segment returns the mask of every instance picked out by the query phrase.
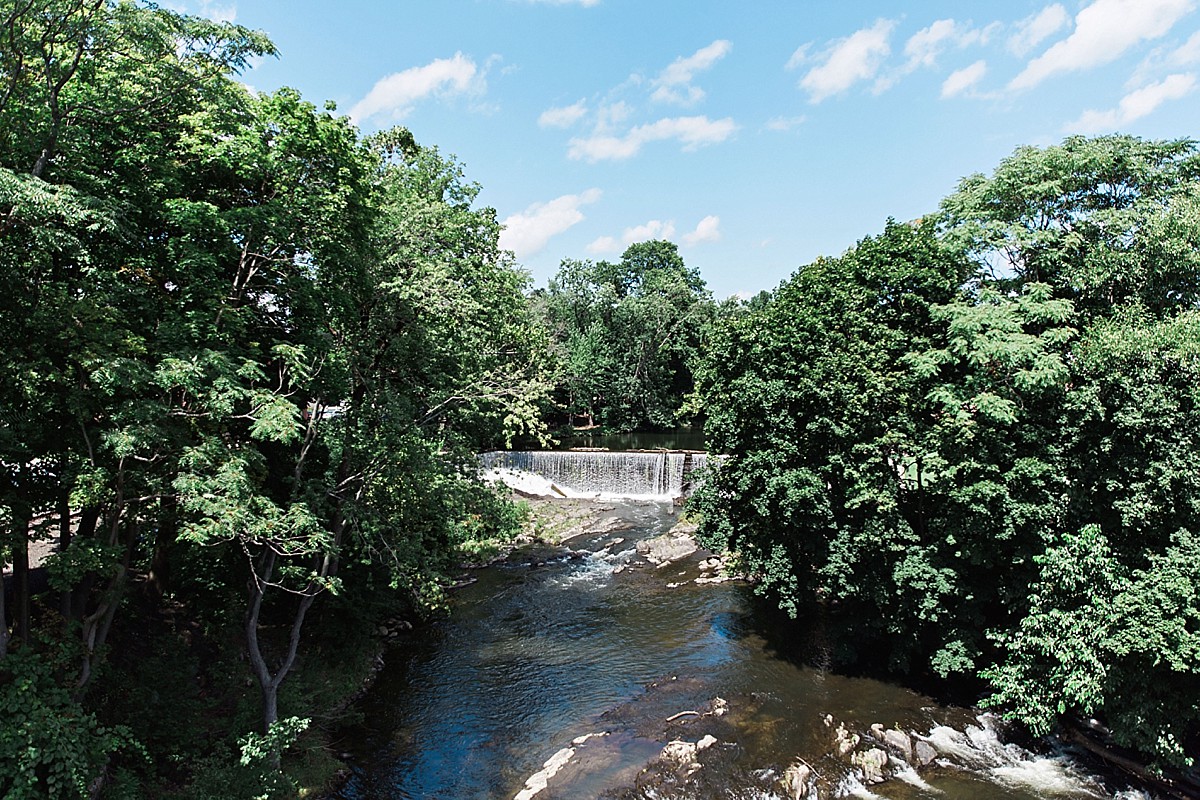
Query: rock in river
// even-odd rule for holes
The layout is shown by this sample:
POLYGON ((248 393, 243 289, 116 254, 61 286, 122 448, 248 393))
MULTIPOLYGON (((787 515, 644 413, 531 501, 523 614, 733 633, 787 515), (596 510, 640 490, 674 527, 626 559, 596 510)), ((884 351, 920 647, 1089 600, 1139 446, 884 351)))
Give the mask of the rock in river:
POLYGON ((637 551, 646 557, 648 561, 658 566, 663 566, 691 555, 699 549, 693 535, 696 526, 684 523, 680 523, 671 529, 668 533, 638 542, 637 551))

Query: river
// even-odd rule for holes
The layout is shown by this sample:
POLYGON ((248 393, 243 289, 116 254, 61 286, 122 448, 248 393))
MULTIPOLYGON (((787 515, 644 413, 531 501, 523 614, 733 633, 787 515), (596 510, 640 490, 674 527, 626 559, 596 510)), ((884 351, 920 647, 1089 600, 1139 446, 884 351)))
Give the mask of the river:
MULTIPOLYGON (((454 594, 452 615, 397 645, 361 707, 364 720, 347 737, 353 777, 336 796, 345 800, 369 798, 532 798, 550 800, 589 798, 789 798, 779 781, 790 764, 805 762, 812 767, 806 797, 1067 799, 1115 796, 1057 752, 1034 754, 1000 741, 990 720, 889 683, 840 675, 810 666, 813 644, 796 640, 795 627, 781 622, 740 582, 696 584, 702 553, 657 569, 634 549, 638 540, 664 533, 676 521, 669 503, 606 501, 598 531, 572 539, 561 547, 537 545, 517 551, 507 561, 476 571, 477 581, 454 594), (902 730, 938 757, 920 772, 907 767, 892 750, 886 782, 866 787, 852 753, 881 748, 881 729, 902 730), (669 742, 700 743, 714 737, 711 746, 685 751, 680 763, 659 757, 669 742), (838 742, 855 742, 851 754, 839 755, 838 742)), ((1146 797, 1129 789, 1121 797, 1146 797)))

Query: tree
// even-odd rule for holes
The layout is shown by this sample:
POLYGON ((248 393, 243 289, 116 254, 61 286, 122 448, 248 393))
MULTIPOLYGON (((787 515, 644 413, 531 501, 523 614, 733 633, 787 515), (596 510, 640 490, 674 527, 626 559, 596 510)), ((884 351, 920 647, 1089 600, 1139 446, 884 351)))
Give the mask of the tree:
MULTIPOLYGON (((903 225, 890 222, 881 236, 865 239, 839 259, 822 259, 802 269, 760 308, 726 318, 718 328, 700 374, 699 389, 709 415, 706 430, 712 450, 728 456, 699 491, 694 501, 703 519, 701 534, 711 546, 734 551, 764 580, 758 585, 794 614, 814 596, 844 605, 873 607, 872 618, 885 625, 913 613, 925 613, 929 629, 940 623, 937 601, 900 605, 893 572, 918 570, 906 557, 918 555, 930 528, 921 494, 935 466, 921 458, 928 448, 929 424, 925 396, 932 386, 911 371, 905 356, 932 344, 938 334, 933 307, 954 297, 966 265, 934 239, 932 224, 903 225)), ((933 592, 942 576, 923 559, 922 568, 933 592)))
POLYGON ((1071 138, 1056 148, 1021 148, 990 176, 967 177, 932 219, 909 227, 892 225, 843 256, 806 266, 762 305, 723 317, 698 381, 712 447, 728 455, 694 499, 709 546, 731 549, 764 578, 759 586, 792 612, 815 606, 850 629, 839 655, 850 661, 867 652, 888 652, 892 669, 982 679, 994 705, 1040 734, 1087 717, 1115 744, 1138 749, 1162 765, 1189 766, 1197 756, 1197 677, 1194 531, 1200 526, 1200 420, 1197 416, 1196 237, 1197 157, 1193 143, 1071 138))
POLYGON ((555 346, 560 373, 558 400, 572 422, 581 417, 591 425, 597 420, 615 430, 630 430, 644 426, 667 427, 677 424, 684 397, 693 390, 692 369, 700 351, 703 333, 714 312, 711 298, 697 271, 686 266, 673 242, 651 241, 629 245, 620 262, 565 261, 547 291, 534 299, 555 346))
POLYGON ((384 585, 422 610, 436 603, 445 574, 460 553, 514 530, 516 511, 476 479, 469 454, 520 433, 538 434, 544 347, 521 294, 527 280, 499 249, 495 211, 471 207, 478 192, 456 164, 397 129, 364 141, 346 118, 317 109, 291 90, 255 95, 233 78, 250 58, 274 52, 259 33, 131 3, 25 1, 0 6, 0 266, 26 290, 0 298, 0 341, 5 379, 0 388, 0 508, 3 542, 24 576, 29 541, 41 535, 59 538, 48 574, 61 599, 55 610, 19 586, 12 648, 7 625, 0 626, 0 670, 34 670, 29 714, 78 720, 76 735, 32 745, 27 720, 0 719, 0 760, 35 782, 68 769, 65 797, 102 784, 122 737, 97 719, 120 719, 121 710, 102 706, 123 678, 105 648, 126 607, 155 630, 169 617, 191 617, 197 636, 232 642, 240 631, 259 690, 263 733, 250 740, 242 756, 273 762, 303 722, 279 717, 279 689, 304 655, 305 626, 321 596, 348 590, 360 599, 384 585))
POLYGON ((1020 147, 988 177, 978 174, 963 179, 956 191, 942 201, 941 227, 947 241, 969 253, 983 276, 1006 284, 1036 282, 1052 285, 1056 296, 1071 300, 1086 318, 1134 301, 1159 316, 1179 307, 1194 306, 1200 298, 1200 266, 1195 245, 1200 242, 1200 210, 1195 181, 1200 172, 1200 157, 1192 140, 1147 142, 1130 136, 1114 135, 1094 138, 1070 137, 1057 147, 1020 147))

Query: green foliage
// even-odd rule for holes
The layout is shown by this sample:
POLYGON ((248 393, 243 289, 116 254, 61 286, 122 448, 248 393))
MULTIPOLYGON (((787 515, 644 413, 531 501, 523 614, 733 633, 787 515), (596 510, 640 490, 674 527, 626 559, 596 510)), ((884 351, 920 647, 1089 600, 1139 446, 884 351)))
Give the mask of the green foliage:
POLYGON ((983 673, 997 689, 989 702, 1003 707, 1027 724, 1036 735, 1048 734, 1060 716, 1069 710, 1092 716, 1104 706, 1106 681, 1111 663, 1102 651, 1102 643, 1111 636, 1117 620, 1111 604, 1126 582, 1099 527, 1092 524, 1076 534, 1067 533, 1049 543, 1045 551, 1033 559, 1040 568, 1039 578, 1030 588, 1029 611, 1006 644, 1007 660, 1003 666, 983 673))
POLYGON ((925 522, 904 512, 919 512, 911 489, 927 480, 919 418, 908 416, 930 390, 906 365, 905 355, 929 339, 935 305, 950 301, 963 270, 962 263, 937 244, 930 225, 913 227, 891 223, 880 237, 865 240, 838 260, 818 260, 781 287, 764 307, 722 321, 699 379, 709 416, 707 431, 712 449, 730 455, 693 500, 703 519, 702 534, 712 546, 734 550, 764 577, 759 588, 776 594, 793 613, 813 595, 841 603, 877 595, 893 570, 905 580, 924 581, 938 568, 914 561, 916 537, 925 522))
POLYGON ((1005 283, 1044 283, 1053 286, 1058 296, 1071 299, 1088 317, 1134 301, 1159 314, 1168 314, 1175 307, 1194 305, 1200 297, 1195 243, 1199 234, 1196 183, 1200 162, 1194 143, 1186 140, 1147 142, 1130 136, 1117 135, 1094 138, 1070 137, 1057 147, 1022 147, 1000 164, 991 176, 969 175, 942 204, 942 225, 947 241, 969 253, 986 275, 1005 283))
MULTIPOLYGON (((146 717, 147 697, 172 683, 107 656, 132 606, 159 637, 168 624, 192 625, 197 653, 240 635, 262 698, 262 729, 276 731, 279 687, 304 655, 306 617, 334 593, 361 598, 376 590, 420 606, 436 603, 452 563, 505 541, 518 524, 513 506, 478 483, 468 466, 470 453, 520 435, 541 436, 547 346, 523 298, 527 278, 498 246, 500 226, 492 209, 473 207, 478 191, 457 163, 400 128, 363 139, 348 119, 311 105, 292 89, 255 95, 235 79, 241 68, 275 49, 261 33, 136 3, 41 0, 0 6, 0 265, 19 291, 0 298, 0 408, 0 516, 20 522, 63 509, 79 522, 72 528, 5 529, 3 547, 20 552, 35 535, 63 537, 49 566, 54 597, 33 613, 61 632, 52 647, 17 629, 20 649, 65 649, 74 658, 55 680, 75 687, 79 741, 45 750, 38 780, 67 769, 74 783, 110 777, 123 793, 135 779, 159 789, 169 781, 201 778, 177 763, 189 754, 146 717), (150 767, 107 761, 109 732, 126 719, 137 723, 154 749, 150 767), (136 675, 147 687, 120 691, 136 675)), ((212 768, 212 797, 289 790, 275 767, 281 738, 254 739, 255 762, 238 765, 227 729, 190 753, 212 768)), ((46 682, 33 682, 29 702, 65 703, 46 682)), ((298 713, 312 698, 286 693, 298 713)))
POLYGON ((715 312, 711 298, 696 270, 685 265, 673 242, 649 241, 630 245, 619 262, 565 261, 546 292, 534 296, 534 305, 550 335, 558 374, 555 401, 572 422, 579 420, 617 430, 673 426, 679 422, 684 399, 693 389, 692 371, 700 352, 706 327, 715 312))
POLYGON ((13 800, 86 798, 91 796, 91 785, 101 774, 110 757, 120 749, 137 749, 129 731, 119 727, 112 728, 101 725, 93 714, 84 710, 61 683, 49 661, 36 654, 22 652, 11 654, 0 662, 0 794, 13 800))
POLYGON ((242 766, 249 766, 269 760, 273 754, 281 752, 291 746, 307 728, 312 720, 291 717, 273 722, 265 734, 248 734, 239 741, 241 755, 239 761, 242 766))
POLYGON ((1198 619, 1196 530, 1200 530, 1200 267, 1195 254, 1200 158, 1192 141, 1150 142, 1116 136, 1069 140, 1055 148, 1021 148, 990 175, 966 178, 932 221, 888 228, 842 256, 806 266, 765 301, 721 318, 698 380, 711 447, 728 455, 694 500, 709 546, 732 549, 763 578, 759 586, 793 614, 820 602, 845 631, 850 654, 887 653, 892 669, 981 678, 991 687, 991 703, 1040 734, 1076 717, 1096 718, 1109 727, 1112 741, 1176 766, 1193 764, 1200 717, 1196 632, 1198 619))

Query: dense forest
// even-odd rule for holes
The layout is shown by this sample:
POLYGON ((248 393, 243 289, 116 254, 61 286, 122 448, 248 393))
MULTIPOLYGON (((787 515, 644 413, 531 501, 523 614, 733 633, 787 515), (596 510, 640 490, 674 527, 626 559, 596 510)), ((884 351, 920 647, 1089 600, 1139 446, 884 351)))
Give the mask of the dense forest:
POLYGON ((0 502, 4 550, 13 567, 0 641, 0 794, 6 798, 104 796, 249 797, 295 791, 278 770, 281 750, 354 690, 335 681, 361 679, 373 625, 389 615, 436 608, 450 571, 464 555, 516 530, 516 509, 476 480, 473 455, 481 446, 539 429, 544 347, 524 295, 526 278, 499 248, 495 212, 472 207, 477 191, 456 163, 397 128, 363 139, 344 116, 313 107, 291 91, 255 95, 235 79, 249 59, 273 52, 270 42, 251 30, 129 3, 40 0, 0 3, 0 264, 9 286, 0 302, 0 502), (48 548, 44 572, 29 566, 48 548))
POLYGON ((884 652, 891 673, 963 681, 1036 734, 1073 729, 1161 768, 1189 767, 1200 750, 1200 153, 1192 141, 1150 142, 1120 135, 1019 150, 988 175, 970 176, 924 219, 887 225, 837 257, 819 259, 758 298, 718 302, 670 241, 633 243, 616 263, 567 260, 546 288, 538 290, 498 242, 501 227, 457 162, 398 127, 363 137, 332 105, 320 110, 291 90, 255 94, 236 79, 251 59, 274 53, 261 33, 149 6, 93 0, 0 0, 0 266, 10 285, 0 304, 0 547, 11 570, 0 604, 0 793, 5 797, 286 797, 321 785, 339 766, 322 748, 374 658, 380 621, 436 612, 460 564, 503 544, 521 528, 523 509, 476 479, 475 452, 583 427, 622 431, 701 423, 719 461, 690 505, 707 546, 735 554, 763 594, 797 617, 829 619, 831 661, 851 669, 884 652))

